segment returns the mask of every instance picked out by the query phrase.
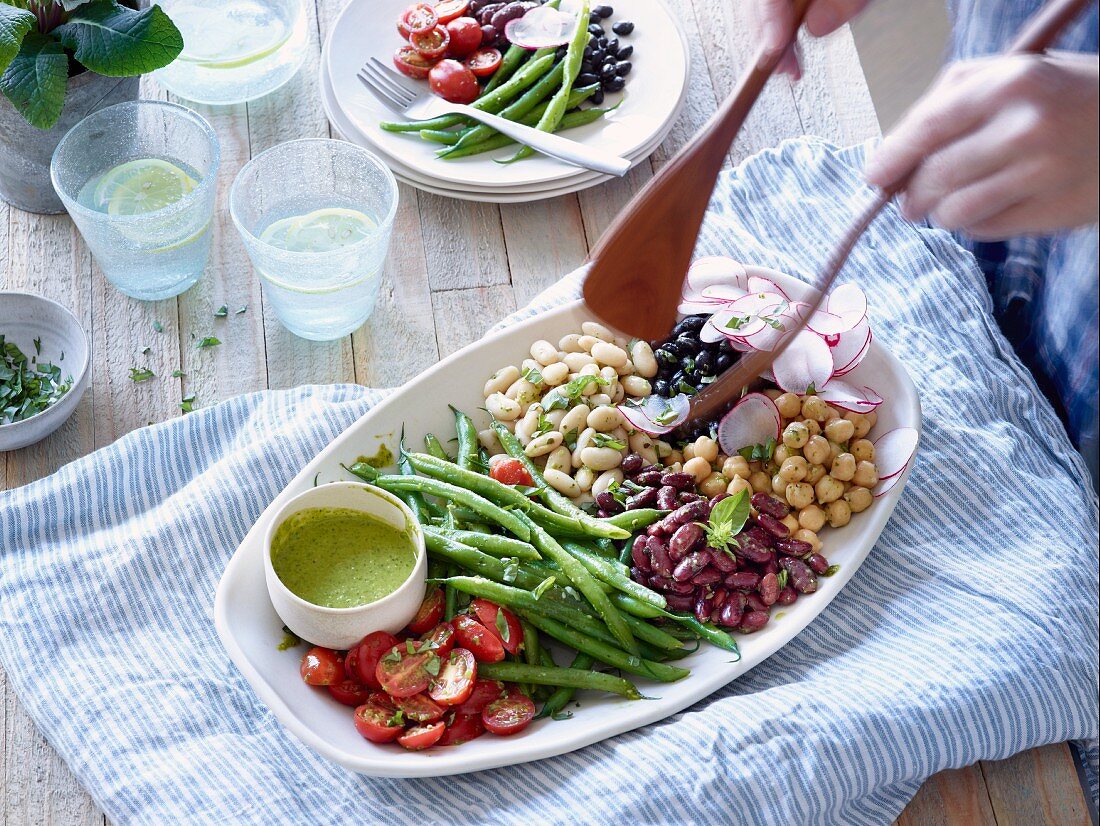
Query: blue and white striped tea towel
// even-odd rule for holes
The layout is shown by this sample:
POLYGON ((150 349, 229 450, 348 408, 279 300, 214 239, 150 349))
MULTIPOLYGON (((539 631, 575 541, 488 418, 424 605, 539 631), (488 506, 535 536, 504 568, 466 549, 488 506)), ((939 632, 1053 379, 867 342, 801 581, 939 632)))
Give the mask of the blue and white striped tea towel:
MULTIPOLYGON (((879 339, 904 361, 922 393, 925 436, 908 488, 874 551, 846 590, 792 643, 734 684, 673 718, 561 757, 462 777, 419 780, 365 779, 325 762, 285 733, 240 677, 216 638, 211 617, 213 593, 225 563, 263 508, 307 460, 380 398, 379 393, 350 385, 248 395, 168 423, 139 430, 44 480, 0 497, 0 652, 11 683, 41 730, 113 821, 120 824, 465 823, 641 823, 882 824, 890 821, 931 773, 1047 743, 1097 737, 1097 507, 1083 468, 1055 416, 992 322, 985 287, 970 258, 941 232, 909 226, 888 210, 857 249, 847 272, 868 292, 879 339)), ((701 253, 722 253, 810 278, 867 194, 860 186, 861 149, 840 150, 806 139, 763 153, 723 179, 700 245, 701 253)), ((577 294, 575 276, 552 289, 510 322, 577 294)))

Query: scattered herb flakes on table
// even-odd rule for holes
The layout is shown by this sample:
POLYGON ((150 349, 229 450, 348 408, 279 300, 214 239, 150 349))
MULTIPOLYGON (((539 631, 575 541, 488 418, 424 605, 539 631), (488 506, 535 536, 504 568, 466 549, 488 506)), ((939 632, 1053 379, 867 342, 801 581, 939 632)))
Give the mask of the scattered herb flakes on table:
POLYGON ((36 357, 28 358, 14 343, 6 341, 4 336, 0 334, 0 415, 0 425, 26 420, 45 410, 58 401, 71 389, 73 381, 71 375, 63 380, 60 366, 48 362, 36 363, 37 353, 41 352, 41 339, 35 339, 36 357))

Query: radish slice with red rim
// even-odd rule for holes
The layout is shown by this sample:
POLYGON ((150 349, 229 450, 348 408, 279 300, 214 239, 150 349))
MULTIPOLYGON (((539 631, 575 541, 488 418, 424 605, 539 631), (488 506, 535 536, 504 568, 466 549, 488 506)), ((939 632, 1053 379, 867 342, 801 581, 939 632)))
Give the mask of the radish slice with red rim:
POLYGON ((747 279, 747 292, 769 292, 781 294, 785 299, 790 297, 773 281, 765 277, 756 275, 750 275, 747 279))
POLYGON ((529 10, 521 17, 510 21, 505 25, 504 32, 505 38, 511 43, 528 50, 535 50, 545 48, 553 48, 568 43, 571 38, 577 24, 576 14, 569 14, 548 6, 538 6, 529 10))
POLYGON ((721 341, 728 337, 713 324, 713 316, 700 328, 699 335, 700 341, 704 343, 712 343, 721 341))
POLYGON ((835 407, 854 413, 868 413, 883 403, 882 397, 870 388, 860 388, 834 377, 823 388, 819 388, 817 394, 820 398, 835 407))
POLYGON ((678 312, 683 315, 712 314, 723 306, 722 303, 706 300, 696 300, 684 300, 678 306, 678 312))
POLYGON ((823 339, 811 331, 805 329, 800 332, 775 361, 772 368, 776 383, 785 391, 801 395, 806 393, 809 388, 823 388, 833 375, 833 363, 830 349, 823 339))
POLYGON ((834 366, 834 376, 842 376, 851 371, 860 363, 867 352, 873 337, 871 329, 865 318, 861 323, 851 330, 834 337, 827 337, 826 342, 831 349, 834 366))
POLYGON ((769 440, 779 440, 782 418, 774 402, 767 396, 761 393, 750 393, 743 397, 721 420, 717 430, 718 440, 723 451, 728 455, 734 455, 743 448, 759 444, 764 444, 769 440))
POLYGON ((919 435, 915 428, 901 427, 887 432, 874 441, 875 449, 875 463, 881 480, 887 480, 901 473, 913 457, 916 451, 919 435))
POLYGON ((721 256, 707 256, 694 261, 689 268, 685 282, 685 298, 690 293, 701 294, 706 288, 714 286, 735 287, 743 293, 745 290, 747 277, 744 265, 727 257, 721 256))
POLYGON ((903 467, 900 471, 888 478, 881 479, 874 491, 873 496, 878 498, 886 494, 891 490, 903 479, 905 470, 909 468, 911 462, 903 467))
POLYGON ((618 410, 633 427, 652 435, 662 435, 676 428, 688 417, 690 397, 682 393, 667 399, 654 394, 639 402, 625 402, 618 405, 618 410))

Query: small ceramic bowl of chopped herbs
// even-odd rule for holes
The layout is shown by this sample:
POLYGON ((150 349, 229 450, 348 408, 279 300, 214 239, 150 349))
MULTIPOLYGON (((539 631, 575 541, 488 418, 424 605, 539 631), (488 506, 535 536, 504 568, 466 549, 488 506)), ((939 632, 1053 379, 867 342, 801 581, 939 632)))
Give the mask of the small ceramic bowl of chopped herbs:
POLYGON ((0 452, 14 450, 38 442, 58 429, 74 411, 90 380, 90 343, 78 319, 61 304, 33 294, 0 290, 0 452))

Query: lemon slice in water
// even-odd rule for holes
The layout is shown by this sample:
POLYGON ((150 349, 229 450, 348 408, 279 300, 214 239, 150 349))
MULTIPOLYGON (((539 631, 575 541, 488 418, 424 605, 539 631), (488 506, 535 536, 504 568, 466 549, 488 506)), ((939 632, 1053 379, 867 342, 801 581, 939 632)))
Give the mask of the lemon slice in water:
POLYGON ((290 217, 276 221, 267 227, 260 235, 260 241, 281 249, 288 249, 288 237, 297 227, 301 219, 300 217, 290 217))
MULTIPOLYGON (((282 247, 288 250, 298 252, 330 252, 358 243, 371 235, 377 228, 375 221, 369 216, 358 210, 343 208, 327 208, 312 212, 296 219, 296 226, 287 228, 282 247)), ((283 222, 278 222, 267 228, 269 232, 283 222)))
POLYGON ((128 162, 115 167, 103 175, 94 192, 93 200, 111 216, 128 216, 148 214, 164 208, 180 200, 195 188, 197 182, 181 168, 167 161, 154 158, 148 158, 128 162))

